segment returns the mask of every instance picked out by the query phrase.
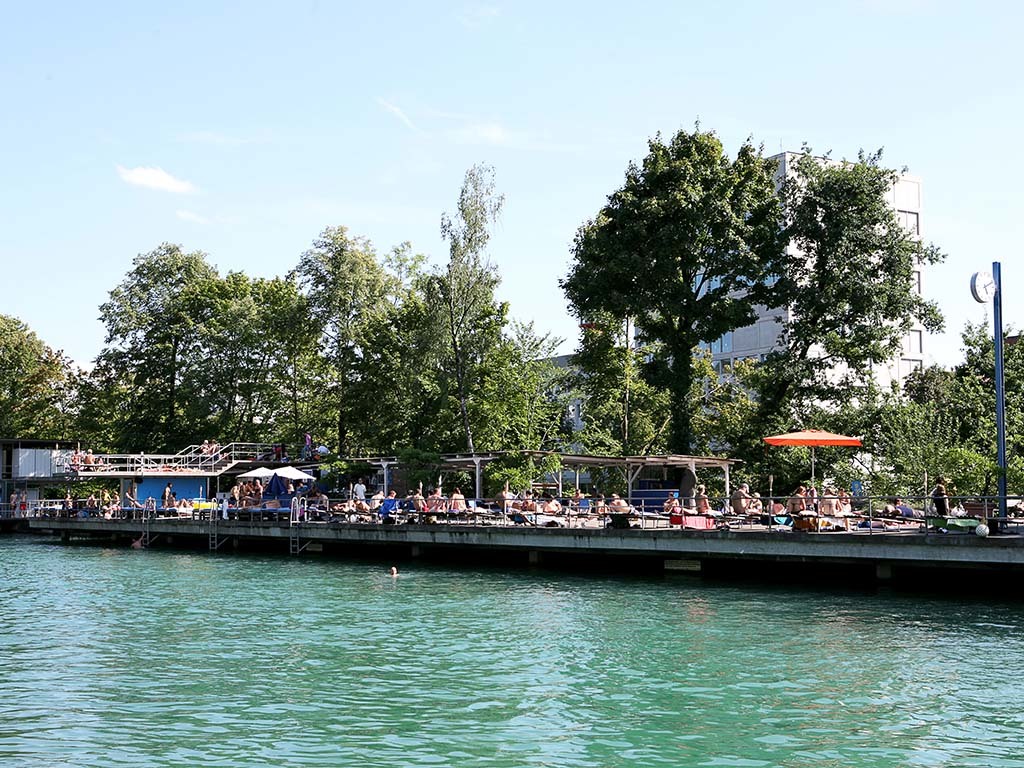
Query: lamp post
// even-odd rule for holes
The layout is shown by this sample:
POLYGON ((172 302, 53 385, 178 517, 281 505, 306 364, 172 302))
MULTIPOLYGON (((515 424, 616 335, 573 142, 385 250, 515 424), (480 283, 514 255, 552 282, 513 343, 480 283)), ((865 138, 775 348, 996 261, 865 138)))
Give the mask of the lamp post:
POLYGON ((993 262, 991 273, 981 271, 974 274, 971 280, 971 289, 975 300, 981 303, 993 302, 995 365, 996 421, 997 432, 998 498, 1000 529, 1004 526, 1007 515, 1007 498, 1004 375, 1001 273, 1001 262, 993 262))

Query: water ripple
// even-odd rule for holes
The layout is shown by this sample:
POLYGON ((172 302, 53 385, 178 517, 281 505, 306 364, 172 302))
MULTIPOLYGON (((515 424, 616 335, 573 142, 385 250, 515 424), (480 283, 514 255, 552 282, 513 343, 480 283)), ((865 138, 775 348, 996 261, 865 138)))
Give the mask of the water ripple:
POLYGON ((624 579, 411 566, 396 580, 380 565, 272 557, 237 557, 56 546, 16 537, 0 540, 0 718, 0 764, 6 766, 225 766, 659 766, 986 766, 1024 768, 1019 735, 1024 722, 1015 705, 1024 690, 1014 671, 1024 660, 1024 615, 1017 605, 712 585, 689 579, 624 579))

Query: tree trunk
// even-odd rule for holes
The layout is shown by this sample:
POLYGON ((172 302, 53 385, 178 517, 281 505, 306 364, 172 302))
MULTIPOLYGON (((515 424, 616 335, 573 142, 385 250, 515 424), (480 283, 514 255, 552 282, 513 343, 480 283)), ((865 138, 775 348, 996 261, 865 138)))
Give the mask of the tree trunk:
POLYGON ((466 391, 465 384, 465 373, 463 369, 461 351, 458 345, 454 345, 455 357, 455 365, 458 391, 459 395, 460 409, 466 434, 468 451, 475 454, 475 450, 472 433, 468 412, 466 391))
POLYGON ((174 427, 176 408, 176 392, 177 360, 179 341, 177 337, 173 337, 171 344, 171 354, 169 378, 168 397, 164 440, 166 449, 170 449, 170 441, 172 432, 174 427))
POLYGON ((680 349, 673 349, 670 392, 670 411, 672 422, 669 444, 669 452, 690 455, 692 448, 692 415, 691 410, 693 406, 690 396, 693 378, 692 348, 688 345, 680 349))
POLYGON ((339 380, 337 388, 338 417, 337 424, 337 445, 338 455, 345 456, 347 438, 347 426, 345 416, 343 400, 344 392, 343 386, 339 380))

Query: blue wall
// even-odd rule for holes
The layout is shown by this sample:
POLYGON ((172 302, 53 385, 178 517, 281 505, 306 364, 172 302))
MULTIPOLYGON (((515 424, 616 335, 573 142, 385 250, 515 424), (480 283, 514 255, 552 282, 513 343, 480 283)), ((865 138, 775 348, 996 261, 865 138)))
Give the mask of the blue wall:
POLYGON ((137 487, 137 499, 142 503, 150 496, 157 500, 158 507, 162 502, 163 491, 168 482, 172 482, 172 489, 176 494, 179 501, 185 498, 208 498, 211 494, 211 487, 216 492, 216 477, 186 477, 146 477, 137 487))

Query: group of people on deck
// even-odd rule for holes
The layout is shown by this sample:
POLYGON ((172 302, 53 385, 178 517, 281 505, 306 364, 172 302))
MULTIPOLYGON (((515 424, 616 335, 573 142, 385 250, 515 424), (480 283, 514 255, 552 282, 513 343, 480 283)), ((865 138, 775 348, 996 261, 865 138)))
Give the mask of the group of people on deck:
POLYGON ((852 512, 852 502, 849 493, 844 489, 837 489, 831 486, 826 486, 820 496, 814 485, 800 485, 788 498, 782 510, 776 510, 792 516, 811 515, 819 515, 825 517, 848 514, 852 512))
POLYGON ((76 448, 71 454, 68 460, 68 467, 72 473, 77 473, 87 471, 93 471, 105 468, 105 464, 102 462, 101 457, 94 455, 91 449, 84 452, 76 448))
POLYGON ((219 452, 221 447, 219 445, 215 440, 204 440, 199 449, 200 456, 216 456, 219 452))

